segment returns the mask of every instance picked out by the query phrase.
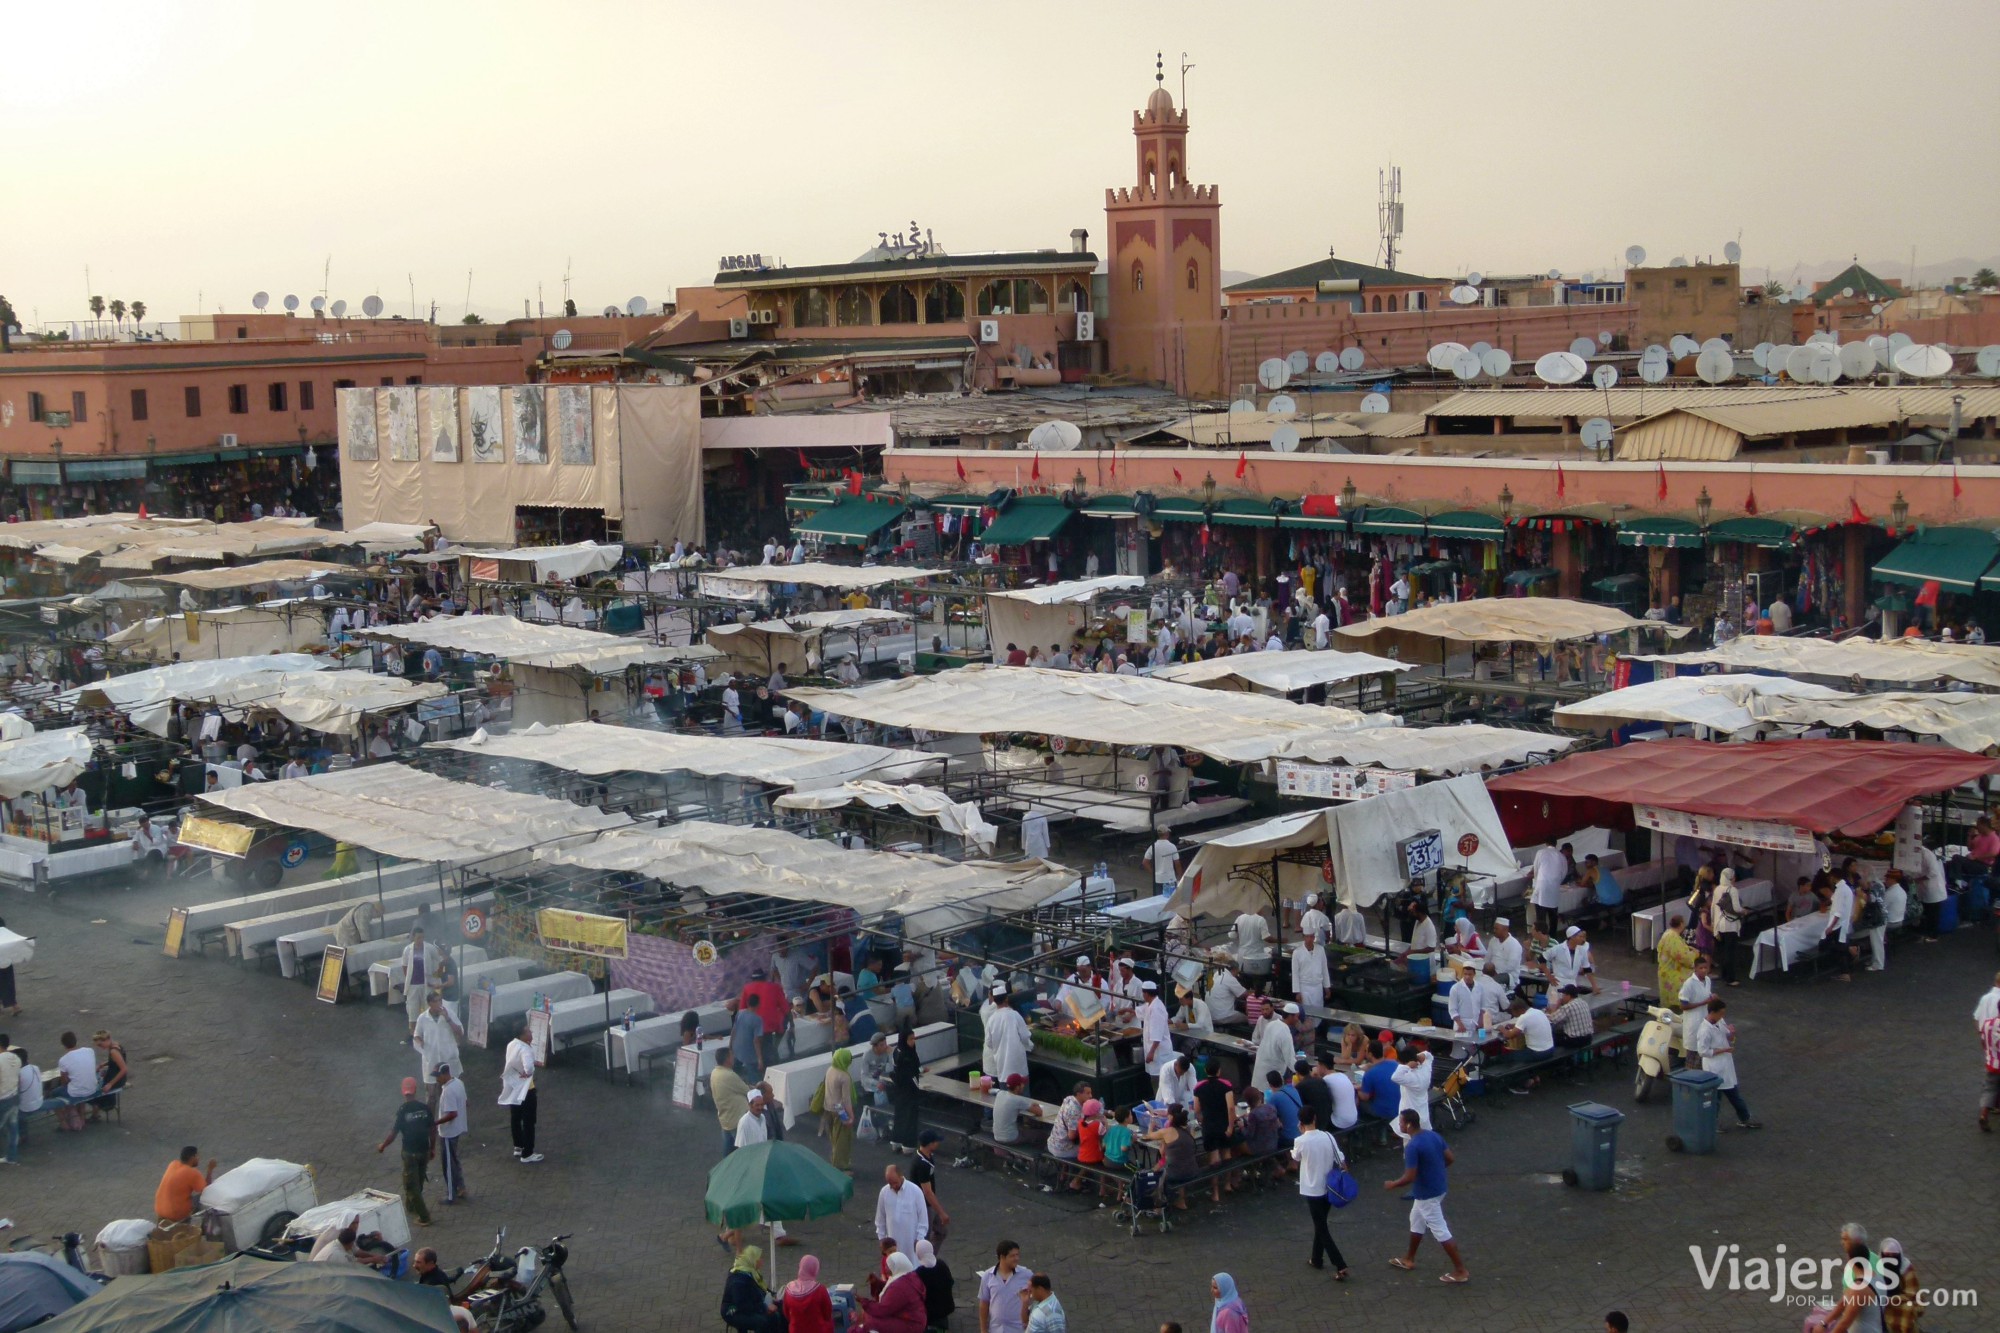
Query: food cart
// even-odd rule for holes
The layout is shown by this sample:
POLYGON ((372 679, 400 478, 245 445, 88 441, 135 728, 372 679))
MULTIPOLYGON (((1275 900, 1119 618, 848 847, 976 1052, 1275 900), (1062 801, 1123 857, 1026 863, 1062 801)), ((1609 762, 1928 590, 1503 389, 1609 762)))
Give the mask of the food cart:
POLYGON ((196 1216, 206 1236, 221 1243, 231 1253, 280 1239, 297 1216, 316 1207, 318 1200, 311 1167, 277 1159, 251 1159, 216 1178, 201 1193, 202 1208, 196 1216))

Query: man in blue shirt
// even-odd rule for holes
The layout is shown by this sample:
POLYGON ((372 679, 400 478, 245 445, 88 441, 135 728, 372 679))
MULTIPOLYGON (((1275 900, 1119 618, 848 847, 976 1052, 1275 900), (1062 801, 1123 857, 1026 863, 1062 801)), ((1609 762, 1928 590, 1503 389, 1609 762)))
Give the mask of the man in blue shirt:
POLYGON ((1394 1075, 1399 1066, 1395 1059, 1385 1056, 1365 1070, 1357 1096, 1361 1109, 1371 1115, 1384 1120, 1394 1120, 1401 1101, 1401 1090, 1394 1082, 1394 1075))
POLYGON ((1396 1267, 1411 1272, 1426 1229, 1436 1238, 1453 1264, 1453 1269, 1440 1279, 1448 1285, 1469 1282, 1469 1276, 1446 1222, 1442 1206, 1447 1187, 1447 1169, 1456 1159, 1440 1135, 1425 1128, 1415 1109, 1401 1112, 1399 1131, 1405 1141, 1404 1159, 1406 1170, 1399 1178, 1385 1183, 1385 1189, 1394 1191, 1411 1185, 1410 1239, 1406 1255, 1389 1261, 1396 1267))
POLYGON ((1622 902, 1623 892, 1610 868, 1603 866, 1596 855, 1586 856, 1586 867, 1583 877, 1585 883, 1594 886, 1596 904, 1602 907, 1610 908, 1618 906, 1622 902))
POLYGON ((1299 1114, 1304 1098, 1281 1071, 1267 1071, 1266 1078, 1269 1087, 1265 1098, 1277 1113, 1281 1123, 1281 1137, 1283 1146, 1288 1149, 1299 1135, 1299 1114))

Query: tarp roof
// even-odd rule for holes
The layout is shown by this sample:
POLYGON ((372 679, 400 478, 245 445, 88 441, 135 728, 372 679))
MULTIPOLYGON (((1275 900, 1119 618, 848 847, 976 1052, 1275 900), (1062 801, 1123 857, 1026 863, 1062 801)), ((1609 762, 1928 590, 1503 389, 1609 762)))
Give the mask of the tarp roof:
POLYGON ((937 821, 944 830, 967 840, 990 853, 996 844, 998 830, 985 820, 977 803, 954 802, 944 791, 914 783, 896 785, 872 780, 859 780, 807 791, 793 791, 780 796, 772 803, 778 808, 825 810, 858 803, 874 809, 899 808, 911 814, 937 821))
POLYGON ((1142 589, 1146 583, 1142 577, 1131 575, 1112 575, 1086 579, 1065 581, 1044 586, 990 592, 987 596, 1037 605, 1077 604, 1088 602, 1101 593, 1142 589))
POLYGON ((164 559, 217 559, 307 550, 340 544, 341 535, 320 530, 312 518, 273 518, 221 524, 195 519, 140 518, 135 514, 113 514, 0 525, 0 548, 33 549, 38 556, 65 565, 96 557, 105 569, 150 569, 164 559))
POLYGON ((0 798, 13 799, 54 786, 63 786, 87 768, 92 752, 92 744, 85 728, 80 726, 41 732, 0 743, 0 798))
POLYGON ((151 581, 207 590, 233 589, 273 583, 308 580, 332 574, 362 575, 363 571, 344 564, 291 558, 263 561, 245 565, 190 570, 177 573, 145 576, 151 581))
POLYGON ((1867 694, 1830 693, 1824 696, 1793 698, 1776 697, 1760 702, 1759 708, 1771 721, 1803 726, 1864 727, 1879 731, 1899 730, 1916 735, 1932 736, 1957 749, 1975 753, 1989 752, 2000 746, 2000 695, 1951 691, 1934 693, 1886 692, 1867 694))
POLYGON ((630 817, 544 797, 510 792, 446 779, 395 764, 375 764, 303 778, 242 785, 231 790, 203 793, 204 802, 284 827, 305 829, 385 855, 417 861, 462 864, 560 839, 629 825, 630 817))
MULTIPOLYGON (((618 543, 599 544, 591 541, 564 545, 528 547, 489 551, 461 550, 454 553, 470 562, 489 561, 531 567, 532 581, 540 582, 552 577, 570 579, 616 568, 623 559, 625 547, 618 543)), ((521 571, 506 571, 507 577, 517 577, 521 571)))
POLYGON ((843 497, 830 506, 816 509, 792 525, 797 534, 813 534, 838 541, 849 541, 861 544, 902 515, 905 507, 900 503, 843 497))
POLYGON ((1946 680, 2000 688, 2000 646, 1944 643, 1906 639, 1887 641, 1856 639, 1842 641, 1774 636, 1740 636, 1717 648, 1677 654, 1633 655, 1633 660, 1684 666, 1718 665, 1730 669, 1923 685, 1946 680))
POLYGON ((1551 800, 1571 802, 1567 817, 1556 821, 1579 828, 1608 818, 1620 822, 1624 812, 1604 809, 1642 803, 1687 813, 1773 822, 1825 833, 1871 834, 1886 826, 1909 800, 2000 770, 2000 761, 1937 745, 1843 740, 1785 740, 1744 743, 1715 742, 1676 738, 1590 752, 1492 779, 1488 786, 1512 833, 1520 839, 1523 828, 1558 818, 1541 810, 1551 800))
POLYGON ((1005 865, 983 861, 952 862, 934 856, 845 849, 831 842, 774 830, 693 821, 611 835, 582 846, 541 849, 537 859, 603 870, 631 872, 714 895, 750 894, 846 907, 865 918, 900 912, 910 936, 930 936, 968 924, 984 910, 1014 911, 1036 905, 1073 882, 1075 875, 1062 867, 1038 860, 1005 865))
POLYGON ((1672 677, 1614 690, 1554 709, 1554 719, 1561 725, 1584 729, 1608 730, 1636 722, 1695 725, 1726 733, 1750 730, 1764 721, 1759 705, 1788 699, 1811 700, 1852 697, 1827 687, 1776 676, 1752 675, 1727 676, 1694 675, 1672 677))
POLYGON ((1310 740, 1389 720, 1383 715, 1296 704, 1258 694, 1220 694, 1191 686, 1134 676, 1100 675, 1041 669, 975 665, 951 671, 876 683, 851 690, 794 688, 785 695, 835 715, 943 734, 1030 733, 1125 746, 1174 745, 1235 762, 1257 762, 1310 740))
POLYGON ((1388 635, 1387 643, 1426 639, 1471 642, 1550 644, 1636 629, 1660 629, 1676 636, 1688 633, 1687 629, 1634 618, 1613 606, 1556 598, 1483 598, 1453 603, 1438 603, 1396 616, 1381 617, 1338 627, 1335 632, 1351 642, 1364 642, 1388 635))
POLYGON ((520 731, 436 742, 429 747, 489 757, 526 760, 592 776, 618 772, 691 772, 709 776, 735 776, 802 790, 831 786, 866 777, 890 777, 907 781, 940 771, 945 760, 933 753, 860 744, 758 736, 721 737, 645 730, 583 721, 552 727, 536 724, 520 731))
POLYGON ((1452 775, 1514 764, 1569 749, 1574 743, 1570 738, 1532 731, 1468 723, 1433 727, 1378 726, 1335 732, 1287 743, 1272 758, 1375 767, 1440 775, 1452 775))
POLYGON ((982 530, 979 539, 981 543, 990 546, 1018 545, 1050 539, 1067 524, 1076 511, 1050 496, 1049 502, 1036 503, 1044 497, 1027 497, 1017 501, 982 530))
POLYGON ((1872 576, 1878 580, 1918 587, 1936 581, 1942 588, 1957 592, 1969 592, 1981 584, 1981 578, 2000 555, 2000 543, 1991 532, 1981 529, 1943 527, 1927 529, 1903 541, 1871 569, 1872 576))
MULTIPOLYGON (((202 687, 177 689, 172 697, 216 704, 230 719, 250 711, 272 712, 310 731, 349 736, 356 734, 363 716, 412 706, 423 700, 441 697, 450 692, 442 683, 412 681, 399 677, 346 670, 296 672, 269 671, 244 674, 202 687)), ((148 705, 126 709, 135 724, 156 735, 166 736, 171 707, 171 697, 148 705)))
POLYGON ((435 524, 405 524, 377 521, 364 524, 359 528, 347 530, 338 535, 341 544, 360 545, 372 553, 399 552, 421 550, 428 535, 437 531, 435 524))
POLYGON ((1205 685, 1215 688, 1247 689, 1253 687, 1288 693, 1322 685, 1331 685, 1367 676, 1415 670, 1417 665, 1366 653, 1352 653, 1333 650, 1287 650, 1276 652, 1242 653, 1172 665, 1152 672, 1152 678, 1186 684, 1205 685))
MULTIPOLYGON (((1232 871, 1247 863, 1269 868, 1274 852, 1326 844, 1333 864, 1337 898, 1364 908, 1407 883, 1396 857, 1396 842, 1426 828, 1437 828, 1443 836, 1448 865, 1466 865, 1476 873, 1498 876, 1512 874, 1518 867, 1498 814, 1480 778, 1469 775, 1274 819, 1209 839, 1196 854, 1169 903, 1169 910, 1181 915, 1233 916, 1243 911, 1270 911, 1270 890, 1257 880, 1232 878, 1232 871), (1455 852, 1460 838, 1471 832, 1480 844, 1469 859, 1455 852)), ((1277 868, 1279 893, 1288 900, 1299 900, 1306 892, 1327 892, 1319 864, 1280 864, 1277 868)))
POLYGON ((1366 437, 1368 432, 1337 414, 1327 413, 1318 414, 1259 410, 1251 412, 1209 412, 1180 417, 1160 425, 1160 432, 1202 447, 1212 447, 1228 444, 1269 444, 1275 431, 1282 426, 1294 427, 1301 439, 1366 437))
POLYGON ((906 613, 883 609, 866 608, 819 611, 790 616, 780 622, 756 622, 760 624, 783 624, 793 628, 826 631, 849 631, 866 627, 908 623, 914 618, 906 613))
POLYGON ((766 595, 765 584, 786 584, 839 589, 861 589, 948 574, 946 569, 876 565, 850 566, 819 562, 803 562, 798 564, 744 566, 700 574, 699 595, 730 600, 759 600, 766 595))
POLYGON ((321 670, 331 664, 324 659, 300 652, 186 661, 110 677, 62 692, 55 697, 58 703, 91 708, 109 707, 128 712, 157 702, 186 697, 244 676, 276 672, 295 673, 321 670))
POLYGON ((354 633, 361 637, 389 639, 502 660, 523 665, 558 669, 580 667, 600 675, 623 670, 627 665, 707 660, 717 655, 713 650, 699 645, 665 646, 574 627, 534 623, 507 616, 465 615, 449 617, 435 617, 406 625, 372 626, 354 633))

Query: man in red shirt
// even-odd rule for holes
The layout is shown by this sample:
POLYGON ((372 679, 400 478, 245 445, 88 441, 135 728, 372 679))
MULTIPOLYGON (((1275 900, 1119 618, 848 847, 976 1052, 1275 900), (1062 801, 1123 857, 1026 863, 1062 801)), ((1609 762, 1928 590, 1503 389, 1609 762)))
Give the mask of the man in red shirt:
POLYGON ((1973 859, 1981 862, 1990 870, 2000 855, 2000 833, 1996 833, 1989 817, 1981 815, 1976 822, 1973 834, 1968 843, 1968 855, 1973 859))
POLYGON ((751 973, 739 996, 739 1007, 749 1008, 749 997, 754 994, 759 997, 756 1010, 763 1025, 763 1064, 766 1068, 775 1061, 778 1042, 786 1027, 791 1005, 782 985, 770 977, 766 969, 758 968, 751 973))
POLYGON ((1009 666, 1026 666, 1028 661, 1026 652, 1013 643, 1009 643, 1007 647, 1007 654, 1004 663, 1009 666))

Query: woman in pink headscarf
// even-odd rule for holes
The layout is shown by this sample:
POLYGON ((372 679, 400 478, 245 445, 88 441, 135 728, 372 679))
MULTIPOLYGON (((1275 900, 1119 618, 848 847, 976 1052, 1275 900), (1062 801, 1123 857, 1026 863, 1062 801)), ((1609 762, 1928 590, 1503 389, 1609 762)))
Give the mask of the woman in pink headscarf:
POLYGON ((800 1260, 797 1278, 782 1290, 781 1308, 787 1321, 788 1333, 833 1333, 833 1315, 829 1292, 818 1280, 820 1264, 815 1256, 807 1255, 800 1260))

